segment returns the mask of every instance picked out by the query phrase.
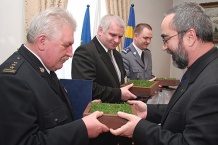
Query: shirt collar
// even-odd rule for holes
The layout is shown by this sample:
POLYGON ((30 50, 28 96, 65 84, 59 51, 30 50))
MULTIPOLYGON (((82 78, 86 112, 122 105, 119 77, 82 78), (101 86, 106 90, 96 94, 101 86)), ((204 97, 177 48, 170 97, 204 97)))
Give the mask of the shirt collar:
POLYGON ((142 53, 142 50, 135 45, 133 41, 133 46, 134 46, 139 55, 140 57, 142 53))
POLYGON ((28 50, 35 56, 38 58, 38 59, 42 64, 48 73, 50 74, 50 70, 46 67, 40 57, 37 55, 25 45, 24 45, 27 49, 28 50))
POLYGON ((100 40, 96 37, 99 42, 102 46, 106 52, 107 54, 108 50, 103 44, 102 44, 100 40))

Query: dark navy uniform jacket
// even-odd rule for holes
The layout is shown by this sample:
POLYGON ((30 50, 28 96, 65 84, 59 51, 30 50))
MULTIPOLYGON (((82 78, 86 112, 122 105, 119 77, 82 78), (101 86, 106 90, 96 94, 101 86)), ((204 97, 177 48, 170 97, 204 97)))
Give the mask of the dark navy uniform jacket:
POLYGON ((0 67, 0 93, 1 91, 0 100, 0 112, 1 116, 0 123, 0 145, 31 145, 35 144, 46 145, 84 145, 89 143, 87 131, 84 123, 81 119, 73 122, 73 119, 71 105, 64 89, 58 89, 51 77, 42 64, 23 44, 19 49, 19 50, 10 56, 0 67))

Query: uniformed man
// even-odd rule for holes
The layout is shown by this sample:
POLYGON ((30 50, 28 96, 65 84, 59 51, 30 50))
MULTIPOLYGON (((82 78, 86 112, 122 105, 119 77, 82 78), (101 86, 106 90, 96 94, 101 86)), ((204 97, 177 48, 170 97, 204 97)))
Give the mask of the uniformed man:
POLYGON ((126 48, 122 50, 121 54, 123 58, 125 70, 127 75, 127 80, 153 80, 156 78, 155 77, 152 73, 152 59, 150 50, 147 48, 151 41, 152 35, 152 28, 149 24, 143 23, 141 23, 137 25, 134 30, 133 43, 131 44, 126 48))
POLYGON ((74 42, 74 32, 76 28, 76 23, 70 13, 60 8, 50 8, 40 13, 34 17, 27 31, 27 43, 23 45, 4 62, 0 66, 0 112, 1 116, 0 123, 0 145, 37 145, 89 145, 89 139, 97 137, 101 133, 109 131, 108 127, 98 121, 97 118, 103 115, 103 113, 98 111, 75 121, 74 118, 70 101, 64 89, 61 85, 54 71, 62 68, 64 62, 70 57, 72 57, 72 45, 74 42))

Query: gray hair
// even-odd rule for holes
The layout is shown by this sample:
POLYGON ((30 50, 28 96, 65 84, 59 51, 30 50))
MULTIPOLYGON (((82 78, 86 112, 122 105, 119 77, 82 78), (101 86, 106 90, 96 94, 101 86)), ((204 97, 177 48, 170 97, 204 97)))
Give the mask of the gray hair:
POLYGON ((65 25, 70 27, 74 32, 76 29, 76 22, 70 13, 62 8, 52 7, 40 13, 34 17, 30 24, 29 28, 27 32, 27 40, 30 44, 31 43, 35 42, 39 34, 44 34, 50 38, 60 38, 61 34, 61 33, 60 29, 65 25))
MULTIPOLYGON (((185 2, 181 4, 173 7, 174 8, 169 9, 165 15, 165 16, 171 14, 175 14, 171 24, 170 27, 174 30, 178 32, 185 32, 189 29, 191 28, 195 29, 197 37, 203 42, 212 42, 213 40, 213 33, 212 24, 209 16, 205 13, 203 9, 199 4, 191 2, 185 2)), ((180 37, 183 37, 184 34, 181 34, 180 37)))
POLYGON ((99 27, 101 27, 104 33, 107 29, 108 29, 111 23, 112 22, 116 23, 118 25, 122 28, 125 28, 125 24, 123 20, 123 19, 116 15, 109 14, 104 16, 103 16, 99 23, 99 27))

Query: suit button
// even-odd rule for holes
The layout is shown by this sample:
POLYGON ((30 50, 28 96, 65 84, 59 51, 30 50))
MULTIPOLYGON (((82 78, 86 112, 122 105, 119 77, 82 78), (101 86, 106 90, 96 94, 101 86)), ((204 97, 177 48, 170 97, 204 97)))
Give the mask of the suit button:
POLYGON ((54 120, 57 124, 58 122, 58 120, 57 118, 54 120))

